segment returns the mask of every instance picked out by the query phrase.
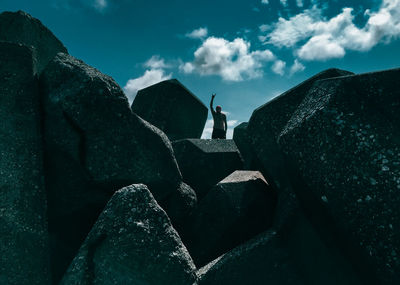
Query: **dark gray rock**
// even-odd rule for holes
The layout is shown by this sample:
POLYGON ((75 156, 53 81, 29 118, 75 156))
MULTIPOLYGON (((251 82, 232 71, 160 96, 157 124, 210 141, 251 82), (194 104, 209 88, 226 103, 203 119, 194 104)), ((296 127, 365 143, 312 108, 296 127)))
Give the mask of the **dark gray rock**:
POLYGON ((36 64, 35 69, 40 73, 51 59, 59 52, 67 53, 67 50, 64 46, 54 35, 51 31, 47 28, 37 19, 22 11, 16 12, 4 12, 0 14, 0 41, 4 41, 23 44, 29 46, 35 47, 35 56, 36 64))
POLYGON ((177 191, 175 191, 164 201, 159 203, 167 213, 174 227, 179 232, 185 219, 190 215, 197 205, 197 196, 194 190, 188 185, 182 182, 178 185, 177 191))
POLYGON ((224 140, 184 139, 172 143, 177 161, 183 177, 183 180, 193 188, 196 192, 198 199, 202 199, 210 189, 212 187, 222 179, 234 171, 243 169, 243 162, 239 152, 233 140, 224 140))
POLYGON ((17 44, 0 42, 0 134, 0 147, 1 151, 0 168, 0 283, 16 285, 27 284, 50 284, 49 255, 45 192, 43 174, 43 161, 42 136, 40 128, 40 111, 37 79, 34 73, 33 54, 30 48, 17 44))
POLYGON ((198 271, 200 280, 198 285, 254 285, 258 284, 285 285, 298 285, 305 284, 297 268, 295 263, 289 253, 288 249, 282 245, 277 235, 274 231, 270 231, 255 238, 218 258, 198 271))
POLYGON ((82 62, 68 55, 60 53, 50 62, 41 75, 41 84, 45 117, 44 121, 46 185, 49 204, 49 228, 54 239, 52 243, 56 247, 52 252, 57 262, 52 261, 56 279, 60 277, 65 267, 70 261, 113 192, 124 186, 134 183, 146 183, 150 188, 154 196, 160 201, 171 195, 181 181, 181 176, 174 157, 172 147, 167 137, 161 131, 132 113, 126 97, 114 80, 82 62), (69 253, 65 259, 58 252, 69 253), (62 249, 63 245, 69 245, 62 249))
POLYGON ((400 249, 400 231, 398 227, 400 220, 400 197, 398 193, 400 186, 400 149, 399 145, 400 139, 400 96, 399 69, 386 71, 317 81, 288 123, 280 136, 278 143, 287 156, 287 161, 293 170, 293 178, 296 192, 304 208, 308 210, 310 217, 327 217, 313 222, 325 236, 335 236, 336 244, 358 270, 360 276, 366 276, 371 284, 396 284, 400 282, 400 260, 398 256, 400 249))
POLYGON ((281 223, 285 218, 284 216, 291 210, 287 208, 297 208, 293 195, 289 181, 288 172, 285 166, 283 154, 276 142, 281 132, 306 95, 309 90, 316 81, 322 79, 354 74, 347 71, 336 69, 329 69, 319 73, 263 105, 256 109, 251 116, 247 129, 247 134, 251 140, 252 149, 256 156, 255 160, 259 169, 274 188, 278 189, 280 195, 279 200, 283 207, 278 207, 279 210, 284 210, 284 212, 278 212, 277 224, 281 223))
POLYGON ((190 256, 181 241, 177 233, 171 225, 167 215, 157 203, 145 185, 139 184, 126 187, 116 192, 107 205, 89 234, 69 268, 60 284, 152 284, 180 284, 184 285, 193 284, 196 280, 195 267, 190 256))
POLYGON ((264 231, 270 227, 272 223, 276 200, 276 195, 268 185, 261 173, 257 171, 235 171, 212 188, 200 203, 187 222, 185 229, 184 241, 197 266, 203 266, 220 255, 230 250, 259 233, 264 231))
POLYGON ((233 137, 233 139, 239 150, 243 159, 244 163, 244 169, 251 170, 258 169, 258 166, 256 164, 255 154, 254 154, 251 143, 251 139, 247 130, 248 124, 247 122, 243 122, 234 128, 233 137))
POLYGON ((171 140, 175 140, 189 138, 200 138, 202 134, 207 118, 208 110, 206 106, 191 92, 176 79, 170 79, 156 84, 138 91, 138 92, 132 104, 132 110, 141 117, 155 126, 161 129, 171 140))

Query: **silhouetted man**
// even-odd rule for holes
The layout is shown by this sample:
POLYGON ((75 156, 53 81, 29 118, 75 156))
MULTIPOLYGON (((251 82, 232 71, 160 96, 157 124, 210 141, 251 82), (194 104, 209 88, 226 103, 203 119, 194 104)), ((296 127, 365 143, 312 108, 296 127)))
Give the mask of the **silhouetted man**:
POLYGON ((227 123, 226 119, 226 115, 221 112, 221 106, 217 106, 215 111, 213 107, 213 102, 216 95, 217 94, 212 94, 211 102, 210 103, 210 107, 213 118, 214 124, 213 126, 212 139, 226 139, 227 123))

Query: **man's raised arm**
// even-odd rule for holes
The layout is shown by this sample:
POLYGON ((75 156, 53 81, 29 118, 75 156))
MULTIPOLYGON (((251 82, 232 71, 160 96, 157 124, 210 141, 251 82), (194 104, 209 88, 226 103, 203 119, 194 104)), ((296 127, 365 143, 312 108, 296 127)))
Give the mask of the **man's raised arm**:
POLYGON ((216 95, 215 93, 213 94, 212 95, 210 103, 210 109, 212 113, 212 114, 216 113, 213 107, 213 102, 216 95))

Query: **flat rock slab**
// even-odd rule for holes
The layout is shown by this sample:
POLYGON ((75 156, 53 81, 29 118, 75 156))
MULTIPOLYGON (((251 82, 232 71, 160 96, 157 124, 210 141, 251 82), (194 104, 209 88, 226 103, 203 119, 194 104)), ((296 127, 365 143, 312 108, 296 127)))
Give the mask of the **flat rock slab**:
POLYGON ((145 185, 135 184, 124 188, 116 192, 110 200, 86 239, 63 279, 61 284, 153 284, 180 284, 184 285, 193 284, 196 280, 195 268, 191 258, 176 232, 171 225, 167 215, 157 203, 145 185))
POLYGON ((184 180, 188 184, 195 190, 199 200, 203 198, 212 187, 222 179, 230 174, 234 171, 243 169, 243 162, 240 153, 233 140, 223 140, 185 139, 173 142, 173 146, 176 158, 184 180))
MULTIPOLYGON (((167 137, 160 130, 143 120, 131 111, 126 97, 121 89, 113 79, 72 56, 60 53, 48 64, 40 77, 43 95, 45 148, 46 152, 45 167, 48 179, 46 180, 49 203, 49 227, 55 240, 54 244, 59 248, 63 245, 68 245, 77 250, 106 203, 114 192, 124 186, 134 183, 146 183, 158 200, 164 199, 175 191, 182 178, 173 154, 173 149, 167 137)), ((59 277, 76 252, 67 250, 71 252, 57 270, 59 277)), ((58 249, 52 252, 57 260, 60 256, 58 249)), ((57 262, 51 262, 55 267, 57 262)))
POLYGON ((45 190, 44 186, 42 137, 40 127, 40 114, 38 85, 34 72, 33 53, 30 48, 17 44, 0 42, 0 135, 0 148, 1 152, 0 167, 0 283, 16 285, 27 284, 50 284, 49 255, 46 210, 45 190))
POLYGON ((287 248, 281 245, 279 238, 273 230, 260 235, 244 244, 223 255, 199 270, 198 273, 200 280, 198 285, 226 285, 263 284, 298 285, 305 284, 301 275, 299 272, 295 262, 290 255, 287 248))
POLYGON ((146 88, 139 90, 132 104, 132 110, 141 117, 155 126, 161 129, 172 140, 177 140, 187 138, 200 138, 202 134, 207 118, 208 110, 206 106, 191 92, 176 79, 169 79, 146 88))
POLYGON ((319 224, 320 230, 328 235, 336 232, 337 242, 361 275, 366 275, 375 284, 400 284, 400 260, 398 256, 400 252, 400 197, 399 193, 400 187, 400 128, 400 96, 399 69, 324 80, 316 82, 284 129, 278 141, 288 158, 288 162, 298 175, 296 191, 306 209, 310 211, 312 216, 317 217, 323 212, 331 221, 319 224))
POLYGON ((67 53, 67 50, 64 46, 54 35, 54 34, 37 19, 22 11, 16 12, 4 12, 0 14, 0 41, 4 41, 23 44, 27 46, 32 46, 35 50, 35 58, 36 62, 34 70, 40 73, 51 59, 59 52, 67 53))
POLYGON ((186 234, 184 240, 197 266, 202 266, 270 227, 273 219, 276 200, 276 195, 265 180, 261 173, 257 171, 235 171, 210 190, 187 221, 186 234))

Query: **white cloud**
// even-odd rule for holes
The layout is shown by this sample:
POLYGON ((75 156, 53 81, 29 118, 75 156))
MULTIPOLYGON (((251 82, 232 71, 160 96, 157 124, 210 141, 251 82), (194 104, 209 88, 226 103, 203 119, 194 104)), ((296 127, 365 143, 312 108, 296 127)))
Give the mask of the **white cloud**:
POLYGON ((298 59, 295 59, 295 60, 293 64, 290 69, 290 73, 289 74, 290 76, 298 72, 300 72, 304 70, 305 70, 305 66, 300 62, 299 63, 298 59))
POLYGON ((108 5, 107 0, 94 0, 93 6, 97 9, 97 10, 102 11, 106 8, 107 8, 108 5))
POLYGON ((270 25, 263 24, 259 26, 259 30, 262 32, 265 32, 269 30, 270 29, 270 25))
POLYGON ((284 75, 285 71, 284 71, 286 66, 286 62, 285 62, 281 60, 276 60, 271 69, 273 72, 282 76, 284 75))
POLYGON ((163 59, 156 56, 151 57, 145 64, 145 66, 149 67, 142 76, 137 78, 129 79, 123 89, 125 93, 128 98, 130 104, 132 103, 135 97, 138 90, 142 89, 162 81, 170 79, 172 76, 172 74, 166 74, 164 69, 166 66, 163 59))
POLYGON ((287 0, 280 0, 280 2, 285 8, 288 4, 287 3, 287 0))
POLYGON ((366 23, 363 28, 357 27, 354 22, 353 8, 344 8, 339 14, 334 17, 327 19, 322 16, 322 10, 315 6, 300 13, 288 19, 281 18, 275 23, 272 32, 265 36, 258 37, 266 43, 272 44, 280 48, 285 47, 294 48, 297 55, 304 60, 325 60, 333 58, 340 58, 344 56, 347 50, 359 51, 363 52, 368 51, 381 42, 387 43, 400 36, 400 0, 383 0, 377 12, 365 11, 366 23))
POLYGON ((269 0, 261 0, 262 5, 263 4, 267 4, 265 5, 269 4, 269 0))
MULTIPOLYGON (((203 139, 211 139, 213 128, 213 121, 214 120, 211 119, 207 120, 207 121, 201 137, 203 139)), ((227 139, 232 139, 233 135, 234 127, 238 125, 238 121, 236 120, 228 120, 227 123, 228 126, 226 136, 227 139)), ((226 113, 230 113, 228 112, 223 112, 226 113)))
POLYGON ((196 29, 191 32, 186 34, 185 36, 189 38, 196 39, 203 39, 207 37, 208 33, 208 29, 206 28, 200 28, 196 29))
POLYGON ((303 0, 296 0, 296 2, 297 6, 301 8, 302 6, 303 8, 304 3, 303 5, 303 0))
POLYGON ((229 41, 223 38, 209 37, 202 44, 194 53, 194 61, 183 63, 179 68, 185 73, 197 73, 201 75, 218 75, 227 81, 241 81, 245 79, 250 79, 260 77, 262 76, 262 72, 263 62, 272 61, 275 57, 270 50, 262 50, 250 51, 250 43, 241 38, 237 38, 233 41, 229 41))

